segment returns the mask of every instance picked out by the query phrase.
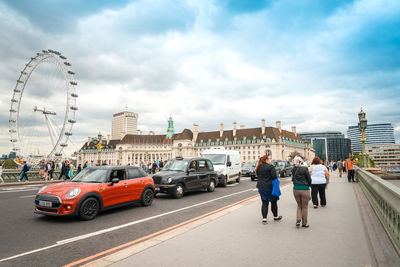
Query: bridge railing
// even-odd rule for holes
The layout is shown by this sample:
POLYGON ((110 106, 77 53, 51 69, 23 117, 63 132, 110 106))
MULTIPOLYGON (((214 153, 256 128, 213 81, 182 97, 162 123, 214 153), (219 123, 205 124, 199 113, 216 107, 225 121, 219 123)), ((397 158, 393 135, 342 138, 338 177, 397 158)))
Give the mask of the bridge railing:
MULTIPOLYGON (((4 180, 4 182, 16 182, 18 179, 20 175, 20 171, 18 170, 4 170, 3 168, 2 177, 4 180)), ((27 173, 29 180, 36 181, 43 179, 43 177, 39 176, 39 170, 31 170, 27 172, 27 173)), ((60 172, 59 168, 58 170, 53 171, 53 178, 54 180, 58 179, 60 172)), ((76 174, 76 170, 74 173, 76 174)))
POLYGON ((372 206, 385 229, 393 244, 398 253, 400 254, 400 188, 367 171, 358 168, 356 171, 356 176, 360 183, 361 187, 372 206))

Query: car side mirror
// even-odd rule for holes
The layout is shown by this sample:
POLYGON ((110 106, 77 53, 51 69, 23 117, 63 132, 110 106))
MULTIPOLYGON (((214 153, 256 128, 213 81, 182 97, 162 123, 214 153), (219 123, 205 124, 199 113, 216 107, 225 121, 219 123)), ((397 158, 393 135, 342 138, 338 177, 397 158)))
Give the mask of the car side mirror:
POLYGON ((120 179, 119 181, 119 178, 113 178, 109 185, 112 186, 114 184, 119 183, 120 179))
POLYGON ((228 167, 230 167, 232 163, 229 161, 228 161, 226 165, 228 167))

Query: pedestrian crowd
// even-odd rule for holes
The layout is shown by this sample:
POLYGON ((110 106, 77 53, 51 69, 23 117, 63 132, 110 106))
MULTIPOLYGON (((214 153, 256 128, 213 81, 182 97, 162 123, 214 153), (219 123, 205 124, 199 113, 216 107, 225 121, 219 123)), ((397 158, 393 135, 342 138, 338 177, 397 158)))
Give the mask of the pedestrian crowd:
MULTIPOLYGON (((292 180, 293 184, 293 195, 297 205, 295 227, 309 228, 308 217, 308 204, 311 199, 314 208, 316 209, 320 206, 324 208, 327 204, 325 192, 330 181, 330 173, 338 169, 340 179, 347 170, 348 183, 355 182, 354 175, 354 166, 356 163, 352 158, 348 158, 346 161, 340 160, 336 162, 331 161, 328 165, 324 165, 322 160, 318 157, 314 157, 309 167, 300 155, 293 158, 292 180)), ((255 170, 257 174, 258 180, 256 185, 262 202, 261 207, 262 223, 267 224, 268 209, 270 205, 274 221, 282 220, 282 216, 278 212, 278 201, 281 194, 279 187, 279 178, 276 172, 275 167, 268 155, 264 155, 259 160, 255 170)))

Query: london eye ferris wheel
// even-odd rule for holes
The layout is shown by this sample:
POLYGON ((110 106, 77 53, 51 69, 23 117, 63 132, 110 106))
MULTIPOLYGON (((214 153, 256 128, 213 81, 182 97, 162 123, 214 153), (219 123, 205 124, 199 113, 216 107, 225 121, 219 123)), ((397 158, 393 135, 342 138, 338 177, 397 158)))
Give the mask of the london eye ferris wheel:
POLYGON ((77 104, 78 95, 76 91, 77 83, 74 78, 75 73, 70 69, 71 65, 67 60, 60 52, 49 49, 38 53, 30 59, 21 72, 14 88, 11 100, 9 123, 10 143, 11 141, 13 149, 19 157, 31 162, 33 158, 55 158, 63 156, 68 145, 72 132, 72 128, 76 122, 75 114, 78 109, 77 104))

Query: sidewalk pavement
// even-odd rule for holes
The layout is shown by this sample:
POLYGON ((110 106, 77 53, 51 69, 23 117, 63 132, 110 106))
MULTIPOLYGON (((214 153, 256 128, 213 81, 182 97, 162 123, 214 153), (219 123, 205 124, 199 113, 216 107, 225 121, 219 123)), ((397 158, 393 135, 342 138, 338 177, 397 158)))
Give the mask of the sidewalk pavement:
POLYGON ((308 220, 311 228, 295 228, 296 206, 291 184, 283 188, 281 198, 278 202, 279 214, 283 216, 283 220, 275 223, 269 210, 268 225, 263 225, 261 221, 261 202, 258 196, 251 203, 234 210, 227 214, 177 234, 164 237, 156 237, 110 255, 87 265, 92 266, 139 266, 143 267, 150 266, 253 266, 376 266, 376 262, 366 233, 353 187, 358 185, 349 183, 345 177, 339 178, 335 172, 326 191, 327 197, 327 207, 314 209, 310 200, 308 220))

